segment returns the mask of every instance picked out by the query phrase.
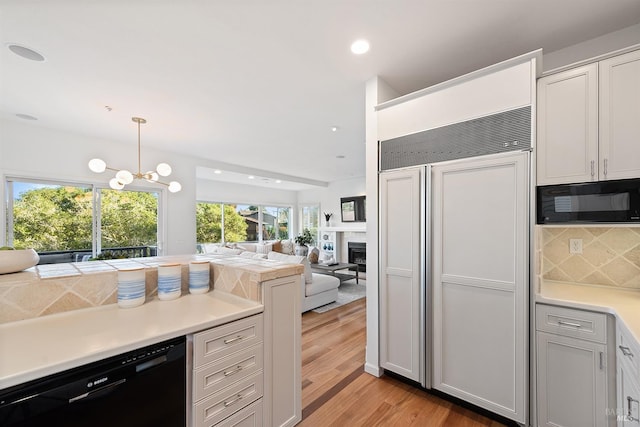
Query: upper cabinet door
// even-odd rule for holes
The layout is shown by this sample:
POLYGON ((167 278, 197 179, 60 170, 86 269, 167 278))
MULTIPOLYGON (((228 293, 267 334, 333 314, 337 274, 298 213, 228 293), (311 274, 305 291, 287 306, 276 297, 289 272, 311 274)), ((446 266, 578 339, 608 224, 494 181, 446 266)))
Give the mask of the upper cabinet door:
POLYGON ((585 66, 538 79, 537 156, 537 185, 544 185, 594 181, 598 180, 598 72, 597 63, 585 66))
POLYGON ((635 51, 630 53, 611 58, 600 62, 600 179, 615 179, 636 178, 640 176, 640 51, 635 51))

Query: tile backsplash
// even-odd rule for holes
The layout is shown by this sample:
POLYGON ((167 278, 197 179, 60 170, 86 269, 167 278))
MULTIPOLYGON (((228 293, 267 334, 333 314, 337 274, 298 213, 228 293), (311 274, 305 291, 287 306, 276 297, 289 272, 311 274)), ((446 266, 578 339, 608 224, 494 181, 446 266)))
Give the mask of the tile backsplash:
POLYGON ((543 279, 597 285, 620 287, 640 290, 640 228, 614 227, 557 228, 553 227, 541 227, 539 245, 542 257, 541 273, 543 279), (582 239, 583 250, 581 254, 570 254, 569 239, 582 239))

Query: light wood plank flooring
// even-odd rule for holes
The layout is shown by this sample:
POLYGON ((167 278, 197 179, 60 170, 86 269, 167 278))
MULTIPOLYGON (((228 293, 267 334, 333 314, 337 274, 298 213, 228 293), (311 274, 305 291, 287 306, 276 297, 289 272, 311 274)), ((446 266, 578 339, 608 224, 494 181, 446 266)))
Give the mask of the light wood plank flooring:
POLYGON ((363 368, 365 357, 365 298, 322 314, 307 312, 302 315, 302 395, 303 421, 298 425, 303 427, 322 426, 425 426, 463 426, 467 427, 484 426, 496 427, 505 425, 463 407, 454 404, 437 396, 388 376, 377 378, 364 372, 363 368))

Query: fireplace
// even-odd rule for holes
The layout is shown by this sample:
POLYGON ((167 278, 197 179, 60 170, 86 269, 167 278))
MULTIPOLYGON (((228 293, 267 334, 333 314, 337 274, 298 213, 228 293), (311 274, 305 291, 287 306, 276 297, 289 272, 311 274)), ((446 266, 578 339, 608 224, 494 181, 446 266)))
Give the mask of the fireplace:
POLYGON ((366 242, 347 242, 348 246, 348 262, 351 263, 358 264, 360 273, 366 271, 366 242))

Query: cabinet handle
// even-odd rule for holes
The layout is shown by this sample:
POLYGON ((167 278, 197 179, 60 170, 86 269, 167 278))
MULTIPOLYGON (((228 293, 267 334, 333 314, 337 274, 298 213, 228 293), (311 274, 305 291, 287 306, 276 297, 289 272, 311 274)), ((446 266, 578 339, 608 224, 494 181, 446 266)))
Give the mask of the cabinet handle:
POLYGON ((244 336, 238 335, 236 337, 224 340, 224 344, 229 344, 234 342, 239 341, 245 338, 244 336))
POLYGON ((636 404, 640 403, 638 400, 634 399, 630 396, 627 396, 628 409, 627 414, 627 420, 631 421, 640 422, 640 419, 632 417, 632 403, 636 402, 636 404))
POLYGON ((228 401, 224 401, 224 407, 228 407, 234 404, 243 398, 244 396, 240 395, 242 394, 237 394, 232 400, 228 401))
POLYGON ((619 345, 619 348, 622 352, 624 356, 630 357, 634 357, 633 353, 630 351, 629 347, 619 345))
POLYGON ((243 370, 243 366, 239 365, 234 369, 229 371, 224 371, 224 373, 223 373, 225 377, 233 375, 243 370))
POLYGON ((581 324, 560 320, 558 320, 558 324, 561 326, 567 326, 571 327, 580 328, 581 326, 581 324))
POLYGON ((604 161, 604 178, 606 179, 608 171, 608 159, 605 158, 604 161))
POLYGON ((595 161, 593 160, 591 160, 591 177, 594 178, 595 174, 595 161))
POLYGON ((599 352, 599 358, 600 370, 604 370, 604 354, 601 350, 601 352, 599 352))

